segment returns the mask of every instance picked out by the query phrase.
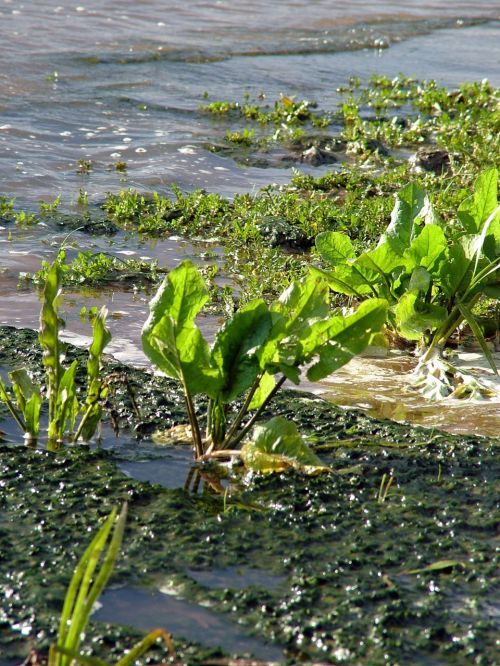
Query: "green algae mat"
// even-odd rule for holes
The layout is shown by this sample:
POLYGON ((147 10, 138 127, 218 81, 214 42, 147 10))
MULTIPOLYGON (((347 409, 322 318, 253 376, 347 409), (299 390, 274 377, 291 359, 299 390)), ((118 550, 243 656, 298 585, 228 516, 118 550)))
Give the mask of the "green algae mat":
MULTIPOLYGON (((190 466, 187 455, 170 487, 133 479, 124 472, 130 462, 168 469, 170 448, 154 446, 147 433, 153 428, 182 422, 182 402, 168 381, 112 363, 109 371, 128 375, 129 387, 116 389, 113 417, 123 428, 115 442, 105 435, 103 448, 73 447, 54 453, 20 446, 9 435, 0 447, 0 662, 19 664, 33 647, 44 650, 54 638, 65 591, 75 565, 97 527, 113 505, 128 501, 129 515, 122 554, 110 585, 87 633, 85 647, 92 653, 110 660, 150 627, 161 625, 174 634, 178 663, 195 664, 221 663, 224 655, 259 658, 279 663, 492 665, 498 662, 498 477, 498 440, 455 436, 372 419, 357 411, 346 411, 306 394, 284 392, 272 412, 294 419, 300 430, 312 437, 314 450, 333 471, 311 478, 295 472, 242 479, 223 493, 214 491, 213 468, 204 469, 199 483, 183 487, 190 466), (134 425, 129 389, 131 385, 143 419, 134 425)), ((5 327, 0 330, 2 368, 28 358, 34 366, 40 361, 34 334, 5 327)), ((158 652, 150 657, 152 663, 163 663, 166 657, 158 652)), ((10 431, 4 412, 0 429, 10 431)))

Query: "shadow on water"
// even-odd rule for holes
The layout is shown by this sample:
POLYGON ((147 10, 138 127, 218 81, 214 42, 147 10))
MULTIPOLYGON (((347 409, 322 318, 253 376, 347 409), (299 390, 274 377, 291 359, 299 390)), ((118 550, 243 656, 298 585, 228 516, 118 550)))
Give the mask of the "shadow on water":
POLYGON ((199 642, 209 647, 221 647, 227 652, 240 655, 249 653, 261 659, 278 660, 283 658, 282 649, 246 635, 238 626, 224 617, 208 609, 191 602, 158 591, 135 587, 128 587, 106 591, 101 598, 101 607, 93 616, 95 620, 130 626, 143 631, 148 631, 157 627, 163 627, 173 634, 174 638, 181 636, 187 640, 199 642))

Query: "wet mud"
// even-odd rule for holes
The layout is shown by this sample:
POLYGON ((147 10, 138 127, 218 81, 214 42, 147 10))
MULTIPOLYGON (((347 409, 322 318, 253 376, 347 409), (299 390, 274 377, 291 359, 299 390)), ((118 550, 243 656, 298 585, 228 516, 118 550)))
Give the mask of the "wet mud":
MULTIPOLYGON (((4 601, 0 618, 1 658, 21 661, 34 643, 43 650, 54 637, 64 594, 73 569, 92 532, 112 506, 128 500, 129 514, 123 550, 109 589, 111 597, 121 589, 132 589, 142 598, 170 595, 176 599, 174 640, 182 663, 199 664, 225 653, 268 655, 280 663, 413 664, 494 665, 497 657, 498 605, 498 440, 452 435, 374 419, 358 411, 345 411, 311 395, 285 392, 271 410, 294 419, 333 472, 319 477, 303 477, 299 473, 249 478, 230 484, 224 497, 201 483, 196 493, 172 487, 131 478, 119 468, 123 462, 155 460, 173 454, 150 441, 151 424, 165 427, 183 420, 183 404, 171 383, 119 365, 136 391, 136 400, 143 411, 139 429, 126 389, 119 388, 116 411, 122 427, 119 438, 105 437, 105 447, 70 446, 56 454, 21 446, 4 417, 0 426, 7 434, 0 450, 0 593, 4 601), (218 623, 227 623, 228 642, 223 630, 215 645, 209 622, 193 628, 192 613, 201 619, 207 608, 218 623), (246 638, 239 643, 229 640, 234 625, 246 638), (394 479, 388 491, 383 479, 394 479)), ((123 618, 133 628, 99 622, 99 613, 88 630, 87 644, 94 653, 110 659, 146 629, 138 620, 123 618)), ((2 328, 2 369, 28 360, 34 368, 40 359, 33 332, 2 328)), ((161 621, 170 630, 168 612, 161 621)), ((69 348, 69 358, 83 352, 69 348)))

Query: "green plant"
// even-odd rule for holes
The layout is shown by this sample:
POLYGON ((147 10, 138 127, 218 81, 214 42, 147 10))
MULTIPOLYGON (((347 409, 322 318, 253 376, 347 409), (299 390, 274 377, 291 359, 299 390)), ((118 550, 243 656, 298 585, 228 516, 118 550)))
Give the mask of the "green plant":
POLYGON ((51 202, 46 202, 40 199, 39 206, 40 214, 45 215, 50 214, 56 212, 60 204, 61 200, 61 195, 59 195, 51 202))
MULTIPOLYGON (((124 504, 118 516, 116 508, 114 508, 90 543, 77 565, 67 592, 60 620, 57 642, 51 646, 49 651, 48 666, 71 666, 76 663, 92 666, 107 666, 106 662, 80 653, 80 646, 94 606, 110 577, 121 548, 128 506, 124 504)), ((138 658, 147 652, 161 637, 171 653, 175 654, 170 634, 162 629, 155 629, 116 662, 115 666, 133 666, 138 658)))
POLYGON ((452 224, 444 225, 434 209, 427 194, 417 185, 410 183, 398 193, 390 223, 374 249, 357 256, 348 235, 337 232, 327 232, 317 235, 316 246, 323 260, 334 268, 330 271, 315 270, 326 279, 333 290, 360 299, 375 297, 387 299, 391 306, 388 312, 388 324, 397 334, 410 341, 418 341, 424 349, 423 362, 427 362, 438 345, 443 345, 462 322, 466 321, 477 339, 493 370, 497 372, 493 358, 471 309, 482 294, 494 300, 500 299, 500 207, 497 200, 498 174, 497 169, 489 169, 477 179, 473 196, 462 203, 452 224))
POLYGON ((78 363, 77 359, 66 369, 63 364, 64 346, 60 339, 61 320, 59 316, 59 308, 62 297, 60 286, 61 282, 61 265, 56 259, 48 271, 44 289, 40 323, 39 339, 43 354, 43 364, 45 371, 45 389, 33 381, 26 369, 14 370, 8 374, 12 384, 12 395, 5 383, 0 379, 0 399, 4 401, 13 417, 28 441, 36 440, 40 431, 40 413, 44 396, 48 404, 48 424, 47 431, 49 448, 57 447, 68 435, 75 443, 81 436, 86 442, 93 436, 100 422, 102 411, 101 403, 107 392, 102 373, 102 354, 111 337, 106 325, 107 310, 104 306, 92 320, 93 338, 89 350, 87 366, 87 388, 85 400, 80 403, 77 396, 77 387, 75 377, 78 363))
MULTIPOLYGON (((101 252, 95 253, 90 250, 79 252, 75 258, 69 263, 66 262, 66 255, 64 250, 60 250, 57 260, 60 266, 60 279, 63 286, 99 285, 127 280, 139 282, 153 282, 157 279, 158 273, 164 273, 166 269, 159 268, 156 260, 148 262, 131 258, 124 259, 101 252)), ((21 277, 32 282, 36 285, 45 285, 52 266, 48 261, 42 261, 40 270, 34 274, 22 273, 21 277)))
POLYGON ((306 374, 310 380, 316 381, 337 370, 368 345, 386 318, 386 301, 374 299, 361 305, 357 312, 347 317, 330 316, 327 284, 323 278, 311 275, 300 281, 295 281, 269 306, 261 299, 253 300, 237 311, 217 333, 214 344, 210 347, 195 323, 196 316, 208 299, 208 290, 201 276, 190 261, 184 261, 166 277, 150 304, 150 315, 143 328, 142 339, 144 352, 158 369, 180 382, 184 394, 196 457, 236 447, 247 435, 264 409, 287 379, 298 385, 302 368, 309 365, 306 374), (206 435, 202 436, 193 398, 197 393, 208 397, 206 435), (231 411, 231 404, 242 397, 243 401, 238 410, 231 411))

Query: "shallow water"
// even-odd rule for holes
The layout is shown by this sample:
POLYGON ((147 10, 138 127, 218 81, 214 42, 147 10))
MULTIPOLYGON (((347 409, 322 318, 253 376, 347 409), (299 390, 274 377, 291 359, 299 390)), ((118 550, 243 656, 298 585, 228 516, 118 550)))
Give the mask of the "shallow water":
POLYGON ((136 587, 126 587, 107 591, 103 594, 99 603, 100 608, 93 616, 95 620, 106 622, 110 621, 129 626, 147 632, 158 627, 164 628, 175 636, 202 643, 207 646, 214 647, 224 646, 224 650, 237 654, 251 653, 258 658, 269 660, 277 660, 283 657, 283 652, 278 647, 250 637, 243 629, 226 617, 197 604, 160 591, 136 587))
POLYGON ((467 79, 488 78, 500 84, 499 6, 497 2, 327 2, 242 2, 190 2, 189 6, 157 0, 140 3, 93 0, 69 6, 48 0, 26 3, 4 0, 0 4, 0 36, 3 64, 0 73, 0 191, 18 198, 19 205, 33 207, 41 197, 49 201, 61 192, 65 207, 75 202, 79 188, 87 189, 91 201, 98 201, 106 191, 129 185, 144 190, 166 190, 174 181, 184 188, 206 187, 229 195, 290 177, 290 169, 237 168, 230 159, 204 151, 203 142, 224 130, 197 110, 207 90, 211 99, 240 100, 245 89, 253 96, 263 91, 271 101, 283 92, 318 101, 326 111, 338 102, 337 87, 354 75, 367 76, 375 71, 391 75, 400 71, 453 85, 467 79), (91 159, 95 165, 89 175, 76 174, 79 159, 91 159), (128 163, 126 177, 108 167, 120 159, 128 163))

